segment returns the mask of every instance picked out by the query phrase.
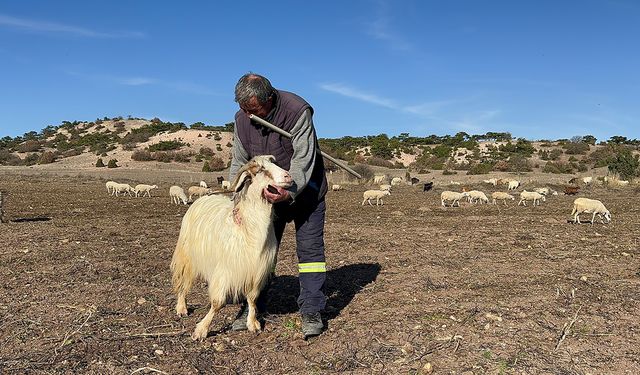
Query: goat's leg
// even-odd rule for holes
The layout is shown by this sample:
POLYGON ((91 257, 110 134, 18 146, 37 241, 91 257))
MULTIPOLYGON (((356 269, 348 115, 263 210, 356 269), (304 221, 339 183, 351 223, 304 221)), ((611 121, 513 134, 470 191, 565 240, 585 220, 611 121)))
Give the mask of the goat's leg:
POLYGON ((256 289, 258 292, 252 291, 247 294, 247 304, 248 308, 247 325, 247 329, 251 332, 259 332, 261 329, 261 325, 257 318, 257 309, 256 302, 258 298, 259 294, 259 289, 256 289))
POLYGON ((198 340, 203 341, 207 336, 211 322, 215 314, 224 306, 224 302, 217 301, 212 299, 210 309, 204 318, 197 324, 195 329, 191 337, 194 340, 198 340))

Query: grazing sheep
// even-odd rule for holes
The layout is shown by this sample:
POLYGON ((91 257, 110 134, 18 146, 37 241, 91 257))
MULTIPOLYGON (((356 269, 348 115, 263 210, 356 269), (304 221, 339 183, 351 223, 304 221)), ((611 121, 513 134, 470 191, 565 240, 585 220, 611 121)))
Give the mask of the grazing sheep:
POLYGON ((151 196, 150 192, 152 189, 156 189, 159 187, 156 185, 139 184, 134 187, 134 191, 136 198, 140 192, 144 192, 145 193, 141 196, 143 197, 147 194, 150 198, 151 196))
POLYGON ((224 180, 225 180, 223 176, 219 176, 216 178, 217 180, 218 185, 221 185, 224 180))
POLYGON ((593 180, 593 177, 589 176, 587 177, 583 177, 583 179, 582 180, 585 185, 589 185, 592 184, 593 180))
POLYGON ((247 329, 252 332, 260 331, 261 327, 256 317, 256 301, 274 266, 277 244, 273 223, 272 204, 264 198, 264 191, 268 189, 271 194, 282 194, 293 182, 291 175, 273 163, 274 156, 255 156, 240 169, 233 185, 235 193, 232 199, 219 195, 210 195, 197 200, 188 210, 183 218, 179 236, 171 264, 173 288, 177 295, 175 310, 178 316, 185 316, 187 312, 186 296, 196 278, 203 277, 207 283, 211 306, 205 317, 198 323, 191 337, 195 340, 205 340, 213 317, 229 301, 237 302, 246 296, 248 306, 247 329))
POLYGON ((231 189, 231 185, 230 181, 225 181, 227 180, 223 181, 222 180, 221 186, 223 190, 229 190, 231 189))
POLYGON ((110 193, 110 195, 115 188, 115 184, 116 186, 118 183, 114 181, 107 181, 106 184, 105 183, 108 193, 110 193))
POLYGON ((391 185, 396 186, 394 185, 399 185, 403 182, 403 178, 401 177, 394 177, 391 181, 391 185))
POLYGON ((170 186, 169 192, 171 199, 172 203, 176 204, 180 204, 181 200, 185 206, 188 202, 188 199, 182 187, 173 185, 175 186, 170 186))
POLYGON ((483 180, 484 183, 490 184, 494 186, 496 186, 498 181, 499 180, 495 178, 491 178, 487 180, 483 180))
POLYGON ((592 199, 584 198, 575 198, 573 208, 571 215, 573 216, 573 222, 580 224, 579 214, 584 213, 592 213, 591 225, 593 225, 596 214, 599 216, 603 224, 611 221, 611 214, 606 208, 601 201, 592 199))
POLYGON ((368 190, 363 193, 363 198, 362 205, 364 205, 368 200, 369 205, 372 205, 371 200, 371 199, 375 198, 376 200, 376 205, 384 205, 383 199, 382 198, 387 195, 390 195, 390 191, 386 190, 368 190))
POLYGON ((433 182, 428 182, 423 185, 423 192, 430 191, 433 187, 433 182))
POLYGON ((383 182, 386 178, 386 176, 384 175, 374 175, 374 178, 373 183, 375 184, 379 184, 383 182))
POLYGON ((518 188, 521 184, 520 181, 516 180, 510 180, 508 183, 508 190, 514 190, 518 188))
POLYGON ((484 203, 488 203, 488 199, 484 192, 475 190, 470 190, 472 191, 468 191, 468 197, 470 202, 475 203, 479 201, 481 204, 484 203))
POLYGON ((134 190, 129 184, 119 183, 115 183, 117 184, 113 185, 113 190, 112 195, 119 196, 118 194, 122 192, 124 196, 125 193, 129 195, 129 196, 133 196, 132 193, 134 190))
POLYGON ((525 207, 526 205, 526 201, 529 200, 533 201, 533 206, 540 205, 540 200, 545 201, 546 201, 546 199, 544 195, 536 192, 530 192, 525 190, 520 193, 520 198, 521 198, 518 204, 518 206, 522 203, 525 207))
POLYGON ((339 191, 343 189, 341 185, 337 184, 333 184, 331 189, 333 190, 331 191, 339 191))
POLYGON ((462 183, 457 181, 450 180, 450 183, 448 184, 453 185, 462 185, 462 183))
POLYGON ((534 190, 533 191, 546 196, 549 195, 558 195, 557 191, 554 190, 547 187, 544 187, 540 188, 534 188, 534 190))
POLYGON ((456 202, 458 203, 458 207, 460 207, 460 202, 459 204, 460 199, 470 196, 467 192, 457 193, 459 192, 447 191, 443 191, 441 194, 441 203, 443 207, 446 207, 446 202, 451 201, 451 207, 454 207, 456 202))
POLYGON ((200 186, 190 186, 188 189, 188 197, 189 201, 192 201, 193 196, 196 195, 201 198, 203 195, 207 195, 212 193, 212 189, 208 188, 204 188, 200 186))
POLYGON ((380 188, 379 190, 387 191, 391 191, 391 185, 387 184, 383 184, 379 186, 381 187, 380 188))
POLYGON ((611 178, 607 176, 604 177, 604 182, 610 186, 627 186, 629 183, 629 181, 625 180, 621 180, 617 178, 611 178))
POLYGON ((515 198, 513 195, 503 192, 493 192, 491 195, 493 199, 493 204, 495 205, 497 204, 497 200, 502 200, 505 206, 507 206, 506 199, 515 200, 515 198))
POLYGON ((205 188, 205 189, 209 187, 208 186, 206 182, 202 180, 199 182, 199 186, 205 188))

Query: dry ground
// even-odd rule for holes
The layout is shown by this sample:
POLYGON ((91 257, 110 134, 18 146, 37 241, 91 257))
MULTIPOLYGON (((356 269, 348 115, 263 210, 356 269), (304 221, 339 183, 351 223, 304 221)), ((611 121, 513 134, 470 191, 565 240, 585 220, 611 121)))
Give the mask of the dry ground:
MULTIPOLYGON (((602 200, 613 213, 612 224, 579 225, 567 224, 573 197, 559 195, 536 208, 486 205, 444 209, 439 206, 440 185, 425 194, 410 186, 398 187, 381 207, 360 206, 364 186, 348 185, 346 191, 329 192, 326 237, 328 271, 328 330, 321 336, 305 342, 300 335, 296 310, 297 270, 291 227, 280 250, 277 274, 268 305, 270 312, 263 333, 232 332, 227 330, 239 307, 227 305, 214 320, 210 336, 201 344, 188 337, 207 309, 204 285, 196 285, 189 301, 193 311, 186 319, 175 317, 168 266, 186 207, 169 204, 169 177, 157 176, 158 181, 168 181, 150 198, 109 197, 101 178, 87 174, 73 177, 31 171, 30 176, 13 169, 0 171, 0 189, 9 192, 8 219, 40 218, 44 221, 14 221, 0 226, 0 374, 63 373, 129 374, 133 373, 308 374, 340 373, 371 374, 421 373, 429 363, 434 373, 479 374, 635 374, 640 373, 640 293, 637 189, 612 191, 596 186, 580 194, 602 200)), ((198 175, 182 181, 199 181, 198 175)), ((479 185, 486 193, 493 190, 479 185)))

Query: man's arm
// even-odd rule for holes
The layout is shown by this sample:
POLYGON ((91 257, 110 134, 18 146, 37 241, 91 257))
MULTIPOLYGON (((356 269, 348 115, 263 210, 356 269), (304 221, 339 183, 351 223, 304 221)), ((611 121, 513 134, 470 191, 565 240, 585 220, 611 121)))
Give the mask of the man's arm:
POLYGON ((247 152, 240 141, 238 135, 238 131, 236 126, 234 126, 234 134, 231 164, 229 174, 229 181, 233 182, 239 169, 245 164, 249 161, 249 156, 247 152))
MULTIPOLYGON (((303 113, 294 126, 291 131, 292 137, 293 154, 290 165, 289 172, 295 183, 289 190, 291 196, 295 201, 295 197, 307 187, 313 171, 318 154, 317 149, 317 140, 312 118, 311 110, 307 109, 303 113)), ((319 189, 319 187, 314 188, 319 189)))

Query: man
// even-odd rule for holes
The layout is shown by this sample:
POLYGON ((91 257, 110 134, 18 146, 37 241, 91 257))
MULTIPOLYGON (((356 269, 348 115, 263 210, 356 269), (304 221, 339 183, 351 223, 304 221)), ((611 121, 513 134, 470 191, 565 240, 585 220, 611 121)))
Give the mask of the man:
MULTIPOLYGON (((296 229, 296 248, 299 264, 299 274, 300 292, 298 304, 302 320, 302 330, 305 338, 319 335, 322 331, 323 324, 320 312, 325 306, 324 286, 326 278, 324 247, 324 239, 325 195, 327 191, 327 184, 322 156, 317 151, 317 139, 312 119, 313 109, 304 99, 292 93, 274 89, 267 78, 253 73, 248 73, 241 77, 235 88, 235 99, 240 108, 235 117, 233 156, 229 175, 232 182, 240 167, 256 155, 275 155, 276 164, 290 173, 294 181, 287 194, 281 195, 271 195, 265 190, 265 198, 274 203, 274 229, 279 246, 287 223, 293 221, 296 229), (251 113, 292 134, 292 138, 288 139, 272 130, 252 122, 249 117, 251 113)), ((232 326, 233 330, 246 329, 246 319, 248 310, 244 304, 242 309, 232 326)), ((266 298, 264 290, 259 300, 258 308, 264 311, 266 298)))

